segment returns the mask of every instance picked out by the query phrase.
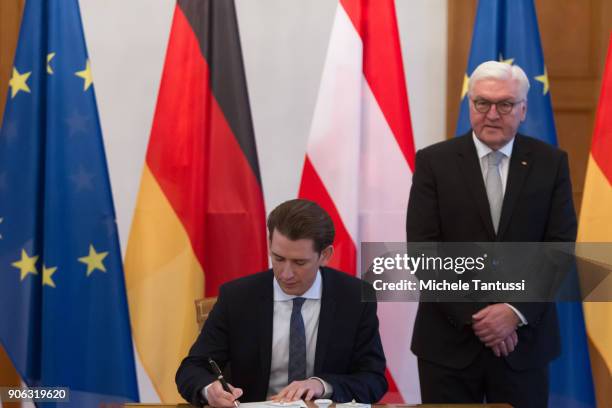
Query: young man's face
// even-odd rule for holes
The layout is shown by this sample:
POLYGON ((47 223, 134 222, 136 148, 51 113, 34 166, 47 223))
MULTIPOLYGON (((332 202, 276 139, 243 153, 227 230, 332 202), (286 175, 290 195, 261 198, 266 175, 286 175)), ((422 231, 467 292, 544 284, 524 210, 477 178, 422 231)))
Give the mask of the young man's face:
POLYGON ((301 296, 311 287, 316 277, 317 272, 320 266, 326 265, 333 252, 332 246, 327 247, 320 254, 314 251, 314 243, 312 239, 301 239, 293 241, 286 237, 275 229, 270 240, 270 253, 274 275, 282 290, 289 295, 301 296))

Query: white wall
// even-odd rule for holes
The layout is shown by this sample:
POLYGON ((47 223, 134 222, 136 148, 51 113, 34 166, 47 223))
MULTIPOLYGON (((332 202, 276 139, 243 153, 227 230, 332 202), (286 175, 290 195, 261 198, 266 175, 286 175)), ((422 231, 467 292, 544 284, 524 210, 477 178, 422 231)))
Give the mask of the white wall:
MULTIPOLYGON (((237 9, 266 204, 268 210, 286 199, 296 197, 307 137, 337 0, 237 0, 237 9)), ((117 216, 122 250, 126 246, 157 95, 174 6, 174 0, 80 0, 84 28, 91 61, 117 216)), ((447 5, 446 0, 396 0, 396 4, 416 148, 444 139, 445 117, 447 5)), ((142 401, 155 401, 156 397, 139 368, 142 401)))

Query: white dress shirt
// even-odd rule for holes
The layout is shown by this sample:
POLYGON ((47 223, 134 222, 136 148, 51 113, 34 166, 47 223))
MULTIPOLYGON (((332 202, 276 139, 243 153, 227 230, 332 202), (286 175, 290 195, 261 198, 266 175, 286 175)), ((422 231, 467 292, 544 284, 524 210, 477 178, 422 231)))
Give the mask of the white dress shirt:
MULTIPOLYGON (((498 168, 500 173, 502 184, 502 190, 505 195, 509 170, 509 165, 515 138, 513 137, 508 143, 498 150, 503 155, 498 168)), ((478 139, 473 131, 472 136, 476 148, 484 183, 486 183, 488 168, 488 160, 487 155, 494 150, 478 139)), ((513 310, 520 320, 520 325, 526 325, 527 321, 523 314, 513 306, 507 303, 504 303, 513 310)))
MULTIPOLYGON (((290 322, 293 304, 293 300, 296 296, 284 293, 275 277, 273 283, 273 332, 271 365, 268 396, 274 395, 281 391, 287 385, 288 377, 289 341, 290 322)), ((301 297, 306 298, 301 310, 305 328, 306 342, 306 378, 312 378, 314 371, 314 367, 322 291, 322 280, 320 271, 319 270, 312 285, 301 297)), ((317 378, 323 385, 325 390, 324 395, 331 394, 331 386, 322 380, 317 378)))
MULTIPOLYGON (((499 167, 502 183, 502 190, 505 194, 509 169, 509 164, 515 138, 512 138, 508 143, 498 150, 502 155, 499 167)), ((476 148, 481 170, 483 176, 483 180, 486 184, 486 178, 488 170, 488 160, 487 155, 493 150, 476 137, 474 132, 472 136, 476 148)))

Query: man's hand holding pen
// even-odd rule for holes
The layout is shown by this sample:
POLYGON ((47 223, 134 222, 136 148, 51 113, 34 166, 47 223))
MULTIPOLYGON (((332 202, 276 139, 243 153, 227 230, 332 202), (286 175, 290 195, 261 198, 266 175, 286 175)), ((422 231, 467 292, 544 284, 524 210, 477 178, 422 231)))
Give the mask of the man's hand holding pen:
POLYGON ((215 381, 208 387, 207 392, 208 405, 213 407, 226 408, 232 408, 236 407, 238 403, 237 400, 243 393, 242 389, 234 387, 229 384, 227 384, 229 388, 230 392, 224 390, 223 386, 220 381, 215 381))
POLYGON ((237 408, 239 407, 239 403, 238 399, 243 393, 242 389, 234 387, 227 383, 218 365, 213 359, 209 357, 208 362, 212 370, 217 377, 217 380, 205 388, 205 396, 209 405, 213 407, 230 408, 232 407, 237 408))

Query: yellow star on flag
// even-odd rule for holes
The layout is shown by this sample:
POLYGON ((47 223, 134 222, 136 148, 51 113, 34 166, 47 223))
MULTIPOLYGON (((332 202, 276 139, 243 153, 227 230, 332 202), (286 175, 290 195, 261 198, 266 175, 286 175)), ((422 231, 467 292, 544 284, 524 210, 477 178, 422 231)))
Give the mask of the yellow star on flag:
POLYGON ((54 74, 54 72, 50 64, 51 60, 53 59, 56 54, 57 53, 52 52, 47 54, 47 62, 46 69, 48 74, 54 74))
POLYGON ((547 94, 549 90, 549 81, 547 73, 547 68, 545 67, 543 75, 536 76, 535 79, 543 84, 543 95, 547 94))
POLYGON ((89 254, 86 256, 78 258, 78 261, 83 263, 87 265, 87 276, 90 276, 93 271, 97 269, 103 272, 106 272, 106 269, 103 263, 103 259, 108 255, 108 252, 96 252, 95 248, 90 243, 89 250, 89 254))
POLYGON ((11 98, 15 97, 19 91, 23 91, 29 93, 31 92, 27 84, 27 80, 31 74, 31 71, 23 74, 20 74, 14 66, 12 76, 9 82, 9 86, 11 87, 11 98))
POLYGON ((21 260, 12 263, 13 267, 20 269, 21 274, 20 279, 22 282, 28 274, 32 274, 37 275, 38 273, 36 269, 36 263, 39 256, 34 256, 30 257, 24 249, 22 249, 21 256, 21 260))
POLYGON ((465 99, 464 98, 468 92, 468 90, 469 78, 467 74, 464 74, 464 77, 462 87, 461 100, 465 99))
POLYGON ((56 272, 57 268, 58 267, 53 267, 47 268, 43 263, 43 286, 47 285, 54 288, 57 287, 52 279, 52 275, 56 272))
POLYGON ((85 91, 90 87, 93 82, 93 80, 90 66, 90 62, 88 59, 86 62, 86 66, 84 70, 76 72, 75 75, 84 79, 84 88, 83 90, 85 91))
POLYGON ((504 64, 512 65, 514 63, 514 59, 512 58, 504 59, 501 53, 499 56, 499 62, 506 63, 504 64))

